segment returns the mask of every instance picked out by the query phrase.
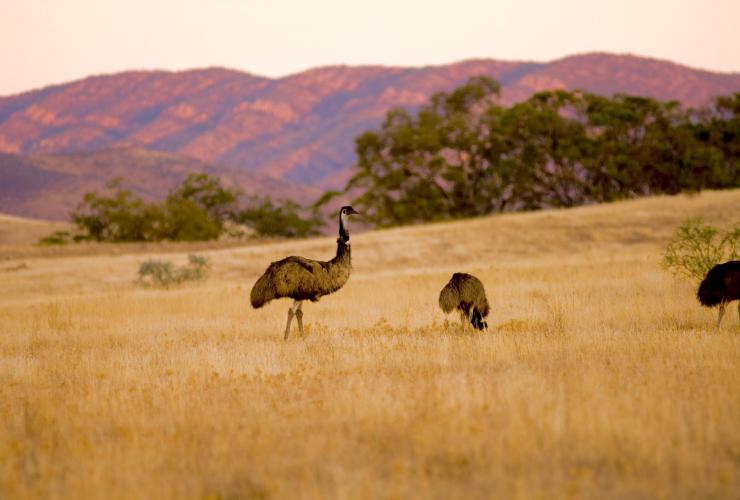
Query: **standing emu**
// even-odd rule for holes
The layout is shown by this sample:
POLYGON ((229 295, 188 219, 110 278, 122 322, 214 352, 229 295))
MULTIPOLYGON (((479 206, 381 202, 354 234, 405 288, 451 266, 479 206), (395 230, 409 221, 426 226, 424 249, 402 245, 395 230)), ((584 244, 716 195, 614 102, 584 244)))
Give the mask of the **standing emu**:
POLYGON ((336 255, 331 261, 319 261, 297 256, 292 256, 272 263, 254 285, 250 295, 251 305, 258 309, 271 300, 285 297, 294 299, 293 305, 289 309, 284 339, 288 340, 292 318, 296 316, 301 336, 304 335, 302 323, 303 314, 301 307, 304 300, 318 301, 322 296, 330 294, 341 288, 348 280, 351 270, 351 252, 348 228, 348 215, 359 214, 350 206, 345 206, 340 210, 339 221, 339 235, 336 255))
POLYGON ((461 319, 464 324, 469 321, 477 330, 482 330, 488 326, 484 319, 488 314, 490 309, 482 282, 478 278, 466 273, 454 273, 451 279, 441 291, 439 297, 439 303, 440 307, 445 313, 449 313, 455 309, 459 310, 461 319))
MULTIPOLYGON (((717 329, 718 331, 725 311, 726 304, 735 300, 740 300, 740 261, 730 261, 716 265, 710 270, 698 288, 697 295, 700 302, 703 306, 712 307, 719 305, 719 314, 717 322, 717 329)), ((740 319, 740 303, 738 303, 738 314, 740 319)))

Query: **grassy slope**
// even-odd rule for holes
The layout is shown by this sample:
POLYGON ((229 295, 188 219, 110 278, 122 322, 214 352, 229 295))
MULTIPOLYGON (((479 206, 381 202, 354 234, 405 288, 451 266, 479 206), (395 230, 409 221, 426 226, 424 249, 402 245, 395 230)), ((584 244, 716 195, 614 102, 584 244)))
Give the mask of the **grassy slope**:
MULTIPOLYGON (((677 225, 688 216, 700 216, 721 227, 737 221, 740 190, 658 198, 569 210, 511 215, 367 233, 353 236, 354 274, 341 292, 304 307, 307 338, 281 341, 288 301, 280 301, 255 312, 248 307, 249 287, 270 261, 292 254, 325 259, 335 250, 332 238, 207 251, 215 270, 208 283, 165 291, 138 289, 133 283, 138 265, 147 254, 40 257, 25 261, 27 268, 4 273, 0 291, 0 419, 0 491, 12 495, 95 497, 102 491, 123 497, 197 496, 364 497, 408 496, 607 497, 728 497, 740 490, 740 340, 734 310, 718 336, 710 331, 716 313, 697 306, 694 284, 676 281, 659 268, 660 252, 677 225), (437 295, 452 271, 474 272, 485 282, 493 312, 485 335, 459 332, 455 317, 445 318, 436 306, 437 295)), ((183 263, 186 254, 172 253, 172 259, 183 263)))
POLYGON ((55 231, 69 230, 71 226, 67 223, 55 221, 47 221, 17 217, 0 213, 0 254, 2 254, 2 250, 8 247, 24 246, 36 244, 42 238, 51 234, 55 231))

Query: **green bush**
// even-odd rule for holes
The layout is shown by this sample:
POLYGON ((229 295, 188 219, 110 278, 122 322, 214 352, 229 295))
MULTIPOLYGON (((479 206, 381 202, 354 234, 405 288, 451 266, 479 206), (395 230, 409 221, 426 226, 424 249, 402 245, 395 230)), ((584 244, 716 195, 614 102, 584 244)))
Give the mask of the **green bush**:
POLYGON ((701 280, 714 265, 730 260, 737 259, 740 254, 740 224, 724 232, 704 223, 700 218, 687 220, 679 227, 675 236, 668 244, 662 262, 664 268, 670 271, 675 275, 701 280))
MULTIPOLYGON (((120 178, 106 184, 106 191, 102 193, 88 192, 71 215, 72 220, 82 232, 73 241, 88 240, 115 242, 148 241, 201 241, 217 239, 224 233, 234 233, 234 225, 243 224, 253 228, 258 235, 272 235, 290 237, 300 237, 317 234, 322 222, 317 212, 306 218, 300 215, 301 208, 293 202, 274 203, 268 198, 254 198, 245 210, 238 211, 239 190, 223 187, 219 178, 207 174, 197 173, 188 175, 179 186, 172 190, 164 202, 156 203, 147 202, 122 187, 120 178)), ((60 235, 52 235, 43 241, 44 244, 63 244, 60 235)))
POLYGON ((143 285, 148 286, 169 288, 170 286, 180 284, 187 282, 202 281, 206 279, 210 270, 210 262, 208 258, 199 255, 191 254, 188 257, 188 265, 181 267, 177 267, 171 262, 152 259, 146 261, 141 264, 138 271, 138 282, 143 285))
POLYGON ((47 246, 61 245, 65 245, 70 242, 71 234, 67 231, 56 231, 48 236, 44 237, 39 240, 39 244, 47 246))
POLYGON ((71 214, 72 220, 90 240, 116 242, 139 241, 157 241, 162 239, 161 230, 164 224, 164 214, 162 208, 156 204, 148 203, 137 197, 129 190, 122 188, 120 178, 106 183, 106 191, 102 194, 89 192, 84 195, 83 200, 71 214))
POLYGON ((165 211, 166 215, 160 235, 163 239, 174 241, 199 241, 217 239, 222 232, 223 222, 214 218, 202 207, 192 200, 174 197, 169 197, 165 204, 165 211))
POLYGON ((323 224, 321 217, 316 211, 306 217, 301 216, 299 207, 295 202, 285 201, 277 204, 268 198, 258 198, 253 200, 249 207, 237 213, 236 221, 252 228, 258 236, 305 237, 319 234, 319 230, 323 224))

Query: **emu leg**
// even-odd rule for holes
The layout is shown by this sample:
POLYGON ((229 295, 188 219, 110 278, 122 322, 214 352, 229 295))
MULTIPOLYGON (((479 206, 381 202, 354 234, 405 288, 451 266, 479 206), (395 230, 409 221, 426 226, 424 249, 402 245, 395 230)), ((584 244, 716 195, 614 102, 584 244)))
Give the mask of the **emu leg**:
POLYGON ((302 310, 302 302, 298 302, 298 305, 295 314, 298 324, 301 337, 305 336, 304 335, 304 332, 302 322, 303 313, 302 310))
POLYGON ((290 327, 293 316, 294 315, 292 307, 290 307, 288 313, 288 317, 284 335, 284 340, 287 340, 289 336, 290 331, 290 327))
POLYGON ((295 314, 296 309, 300 306, 300 302, 296 300, 290 308, 288 312, 288 317, 284 336, 284 340, 287 340, 289 336, 291 323, 292 319, 295 314))
POLYGON ((721 322, 725 312, 726 303, 722 302, 721 304, 720 302, 719 310, 718 319, 716 327, 717 331, 719 331, 721 322))
POLYGON ((738 303, 738 318, 740 322, 740 300, 738 303))

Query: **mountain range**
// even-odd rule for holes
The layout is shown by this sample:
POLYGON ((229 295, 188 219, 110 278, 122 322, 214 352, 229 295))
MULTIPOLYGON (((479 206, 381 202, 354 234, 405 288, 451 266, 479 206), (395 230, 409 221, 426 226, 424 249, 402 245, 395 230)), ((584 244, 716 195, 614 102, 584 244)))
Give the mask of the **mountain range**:
POLYGON ((132 71, 93 77, 0 98, 0 157, 0 212, 62 220, 86 190, 99 188, 106 180, 120 175, 133 190, 147 197, 160 197, 190 170, 205 171, 223 176, 227 183, 238 185, 246 191, 307 202, 324 189, 341 187, 349 177, 354 159, 354 138, 366 130, 378 127, 388 109, 395 107, 418 108, 434 92, 452 89, 472 76, 487 75, 502 83, 502 102, 507 104, 523 100, 536 92, 549 89, 581 89, 601 94, 627 93, 681 101, 686 106, 698 107, 708 104, 712 97, 740 91, 740 74, 711 72, 638 56, 591 53, 544 63, 488 60, 471 60, 447 65, 423 67, 345 66, 322 67, 281 78, 267 78, 229 69, 213 68, 175 72, 161 71, 132 71))

